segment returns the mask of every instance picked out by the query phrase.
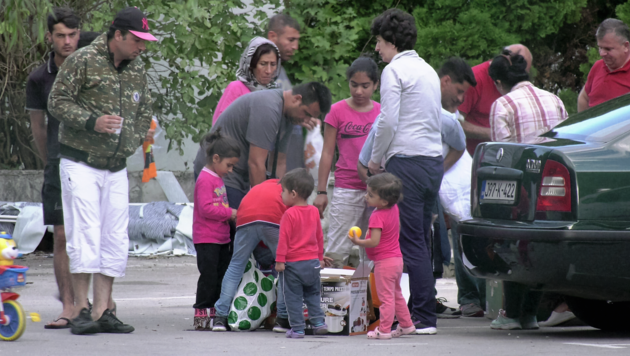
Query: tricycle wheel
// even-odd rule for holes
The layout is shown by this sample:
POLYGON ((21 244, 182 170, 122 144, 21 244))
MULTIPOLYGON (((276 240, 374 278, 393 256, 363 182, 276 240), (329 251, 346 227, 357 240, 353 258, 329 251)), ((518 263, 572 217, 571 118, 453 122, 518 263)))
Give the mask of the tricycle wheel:
POLYGON ((5 316, 9 316, 10 320, 8 325, 0 325, 0 339, 7 341, 13 341, 19 338, 23 333, 25 329, 26 322, 26 318, 22 306, 16 301, 12 300, 8 300, 3 303, 4 312, 5 316))

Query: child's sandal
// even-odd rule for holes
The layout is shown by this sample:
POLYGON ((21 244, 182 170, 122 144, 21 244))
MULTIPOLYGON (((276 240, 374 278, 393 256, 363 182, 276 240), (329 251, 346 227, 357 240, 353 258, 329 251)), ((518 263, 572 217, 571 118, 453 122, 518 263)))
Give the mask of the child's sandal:
POLYGON ((400 337, 400 336, 412 334, 416 332, 416 329, 414 325, 404 328, 399 324, 396 330, 391 333, 391 336, 394 338, 400 337))
POLYGON ((371 331, 367 333, 367 337, 370 339, 390 339, 392 338, 392 334, 390 333, 384 333, 380 331, 379 327, 378 327, 373 331, 371 331))

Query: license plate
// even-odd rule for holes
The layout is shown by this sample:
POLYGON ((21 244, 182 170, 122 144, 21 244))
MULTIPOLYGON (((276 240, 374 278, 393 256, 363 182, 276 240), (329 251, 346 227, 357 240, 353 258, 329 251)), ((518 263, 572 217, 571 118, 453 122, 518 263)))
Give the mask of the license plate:
POLYGON ((516 186, 516 181, 486 180, 482 182, 481 197, 480 196, 481 201, 497 201, 503 203, 510 203, 514 202, 515 198, 516 186))

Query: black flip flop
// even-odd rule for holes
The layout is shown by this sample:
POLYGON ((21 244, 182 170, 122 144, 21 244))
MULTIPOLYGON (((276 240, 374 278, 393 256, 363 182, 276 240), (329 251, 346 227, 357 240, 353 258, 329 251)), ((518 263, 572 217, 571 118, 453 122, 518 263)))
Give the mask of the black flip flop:
POLYGON ((67 323, 64 325, 57 325, 47 324, 43 327, 46 329, 67 329, 71 327, 71 323, 70 319, 63 317, 61 317, 57 319, 52 322, 57 322, 60 320, 65 320, 67 323))

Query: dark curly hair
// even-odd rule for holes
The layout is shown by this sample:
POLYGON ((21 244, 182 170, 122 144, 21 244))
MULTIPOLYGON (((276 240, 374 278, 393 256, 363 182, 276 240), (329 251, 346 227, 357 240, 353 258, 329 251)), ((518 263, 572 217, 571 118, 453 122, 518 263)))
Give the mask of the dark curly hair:
POLYGON ((503 50, 502 54, 497 56, 493 59, 489 68, 489 74, 493 81, 500 81, 502 86, 506 89, 510 90, 518 83, 529 80, 529 75, 526 70, 527 66, 527 62, 523 56, 519 54, 514 54, 508 50, 503 50))
POLYGON ((367 186, 382 199, 388 202, 388 206, 390 207, 402 200, 402 192, 403 186, 402 181, 391 173, 381 173, 370 177, 367 181, 367 186))
POLYGON ((403 11, 395 8, 393 9, 388 9, 373 20, 371 27, 371 34, 374 36, 380 35, 385 40, 395 45, 399 52, 413 49, 415 45, 417 37, 417 30, 414 17, 403 11))

